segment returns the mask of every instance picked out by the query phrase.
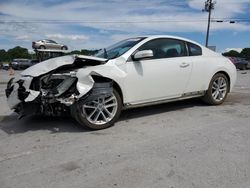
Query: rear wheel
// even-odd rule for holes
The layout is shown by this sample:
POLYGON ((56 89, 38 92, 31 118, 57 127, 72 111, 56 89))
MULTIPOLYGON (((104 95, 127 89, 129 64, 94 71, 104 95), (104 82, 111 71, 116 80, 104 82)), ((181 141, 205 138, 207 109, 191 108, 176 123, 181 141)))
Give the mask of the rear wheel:
POLYGON ((78 104, 74 107, 77 109, 73 110, 77 113, 74 115, 76 120, 80 123, 80 125, 86 126, 91 129, 95 129, 95 130, 107 128, 113 125, 120 115, 122 107, 122 102, 120 97, 117 91, 113 89, 113 93, 109 95, 97 97, 97 98, 87 102, 82 101, 78 101, 78 104))
POLYGON ((208 89, 204 97, 202 98, 204 102, 208 103, 206 104, 217 105, 222 104, 226 98, 227 94, 229 90, 229 82, 227 78, 224 74, 220 73, 214 75, 211 81, 208 89))

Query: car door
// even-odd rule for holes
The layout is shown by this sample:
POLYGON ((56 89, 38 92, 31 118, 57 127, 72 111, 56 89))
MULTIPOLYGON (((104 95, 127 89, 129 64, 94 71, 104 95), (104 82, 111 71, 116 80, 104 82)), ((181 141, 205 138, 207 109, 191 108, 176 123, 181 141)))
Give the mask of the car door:
POLYGON ((61 46, 59 44, 52 40, 50 40, 52 48, 55 49, 61 49, 61 46))
POLYGON ((53 49, 57 48, 57 44, 53 41, 51 40, 47 40, 47 47, 48 45, 49 49, 53 49))
POLYGON ((177 98, 182 95, 189 80, 190 75, 192 67, 192 62, 188 56, 187 58, 187 52, 186 47, 184 41, 174 39, 166 38, 162 38, 156 39, 147 42, 137 49, 135 53, 138 51, 147 50, 153 50, 153 58, 143 59, 139 61, 130 60, 125 64, 126 68, 127 76, 124 82, 127 100, 130 104, 136 104, 149 102, 166 99, 173 98, 177 98))

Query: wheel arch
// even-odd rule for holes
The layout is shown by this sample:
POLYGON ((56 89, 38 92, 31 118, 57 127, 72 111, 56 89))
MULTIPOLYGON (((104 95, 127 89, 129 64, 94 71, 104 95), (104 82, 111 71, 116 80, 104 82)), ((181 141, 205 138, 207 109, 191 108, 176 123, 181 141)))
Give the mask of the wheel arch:
POLYGON ((94 81, 97 82, 106 82, 111 81, 113 82, 113 86, 119 94, 121 98, 123 106, 124 104, 123 93, 121 88, 119 84, 114 80, 109 78, 98 75, 91 75, 94 81))
POLYGON ((42 48, 46 49, 46 46, 43 44, 42 44, 37 48, 41 49, 42 48))

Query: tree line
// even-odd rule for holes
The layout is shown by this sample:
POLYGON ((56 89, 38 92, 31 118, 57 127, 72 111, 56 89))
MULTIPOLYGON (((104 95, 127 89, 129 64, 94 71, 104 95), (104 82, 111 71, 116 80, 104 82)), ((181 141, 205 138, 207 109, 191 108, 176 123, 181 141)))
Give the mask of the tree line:
MULTIPOLYGON (((8 50, 0 49, 0 62, 10 62, 14 59, 18 58, 29 59, 36 59, 36 55, 33 53, 29 53, 28 49, 18 46, 17 46, 13 48, 8 50)), ((99 50, 91 50, 84 49, 80 50, 75 50, 68 53, 66 54, 73 54, 88 55, 92 55, 96 54, 99 50)))
POLYGON ((241 52, 240 52, 233 50, 228 51, 230 52, 226 52, 222 54, 223 56, 232 57, 237 57, 244 58, 248 60, 250 60, 250 48, 244 48, 244 50, 243 48, 241 52))

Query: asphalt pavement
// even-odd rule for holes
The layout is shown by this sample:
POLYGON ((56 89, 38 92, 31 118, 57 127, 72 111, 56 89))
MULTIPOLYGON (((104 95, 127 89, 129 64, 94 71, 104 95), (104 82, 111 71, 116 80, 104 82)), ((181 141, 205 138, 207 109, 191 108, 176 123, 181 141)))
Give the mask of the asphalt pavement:
POLYGON ((98 131, 90 131, 78 126, 76 122, 69 118, 58 118, 34 116, 17 120, 17 115, 8 109, 4 93, 6 85, 3 77, 5 73, 1 71, 0 92, 0 187, 49 188, 77 188, 82 187, 87 188, 98 187, 102 188, 117 187, 126 187, 203 188, 250 188, 250 70, 246 71, 238 71, 238 79, 234 89, 225 102, 219 106, 206 106, 197 99, 177 102, 129 110, 123 112, 120 119, 113 127, 98 131))

